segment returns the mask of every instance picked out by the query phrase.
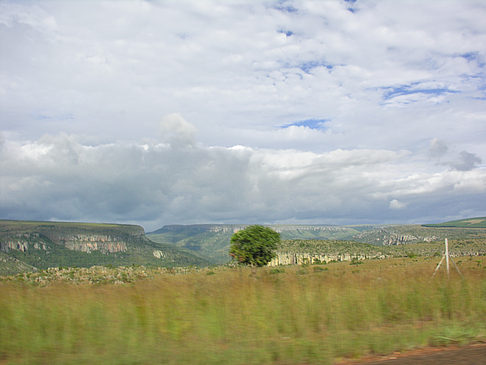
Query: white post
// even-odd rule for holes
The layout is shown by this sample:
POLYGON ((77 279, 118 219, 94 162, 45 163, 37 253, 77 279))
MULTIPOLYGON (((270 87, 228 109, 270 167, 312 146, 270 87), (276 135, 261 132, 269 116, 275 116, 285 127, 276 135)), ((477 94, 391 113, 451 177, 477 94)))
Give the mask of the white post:
POLYGON ((449 279, 449 257, 448 244, 448 240, 449 239, 445 238, 445 249, 446 265, 447 275, 449 279))
POLYGON ((445 238, 445 252, 433 273, 432 277, 434 277, 437 272, 439 269, 445 257, 446 261, 446 264, 447 276, 449 280, 449 260, 451 260, 456 268, 457 272, 459 273, 462 278, 463 276, 455 262, 452 257, 449 256, 448 240, 449 239, 445 238))
POLYGON ((436 269, 435 269, 433 274, 432 276, 433 278, 440 267, 443 261, 445 256, 443 255, 439 263, 436 267, 436 269))

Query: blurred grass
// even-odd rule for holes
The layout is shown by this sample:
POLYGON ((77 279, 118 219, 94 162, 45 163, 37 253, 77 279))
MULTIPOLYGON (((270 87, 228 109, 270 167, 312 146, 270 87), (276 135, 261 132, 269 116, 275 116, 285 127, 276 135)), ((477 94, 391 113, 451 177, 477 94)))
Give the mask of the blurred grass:
POLYGON ((38 286, 35 282, 10 280, 0 282, 0 364, 309 364, 330 364, 341 357, 354 358, 371 353, 385 353, 429 345, 442 346, 454 343, 466 343, 486 337, 486 258, 462 258, 460 266, 464 279, 452 272, 448 281, 442 269, 435 278, 431 278, 437 259, 405 259, 369 260, 358 266, 343 262, 322 266, 262 268, 253 273, 250 269, 225 267, 199 270, 157 272, 127 284, 90 284, 74 281, 50 281, 48 285, 38 286))

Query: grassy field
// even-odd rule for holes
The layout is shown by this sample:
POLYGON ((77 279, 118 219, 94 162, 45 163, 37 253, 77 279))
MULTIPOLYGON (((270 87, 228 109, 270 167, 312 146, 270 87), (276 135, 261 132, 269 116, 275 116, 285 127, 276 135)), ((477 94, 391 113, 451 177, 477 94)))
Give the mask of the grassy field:
POLYGON ((335 263, 324 265, 296 266, 252 269, 223 267, 202 269, 146 269, 142 267, 75 269, 55 269, 0 278, 0 364, 308 364, 331 364, 340 358, 355 358, 371 353, 379 354, 431 345, 438 346, 486 339, 486 257, 464 257, 455 259, 464 277, 452 272, 448 281, 442 268, 435 278, 431 276, 438 262, 437 258, 409 258, 335 263))

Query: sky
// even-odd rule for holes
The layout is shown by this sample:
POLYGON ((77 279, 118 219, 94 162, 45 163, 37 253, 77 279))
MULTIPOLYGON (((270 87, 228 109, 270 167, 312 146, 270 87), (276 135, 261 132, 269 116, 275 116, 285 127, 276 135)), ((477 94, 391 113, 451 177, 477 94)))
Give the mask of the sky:
POLYGON ((167 224, 222 223, 362 224, 428 223, 486 215, 486 2, 479 0, 365 0, 227 1, 205 0, 58 1, 0 0, 0 219, 16 219, 135 223, 150 231, 167 224))

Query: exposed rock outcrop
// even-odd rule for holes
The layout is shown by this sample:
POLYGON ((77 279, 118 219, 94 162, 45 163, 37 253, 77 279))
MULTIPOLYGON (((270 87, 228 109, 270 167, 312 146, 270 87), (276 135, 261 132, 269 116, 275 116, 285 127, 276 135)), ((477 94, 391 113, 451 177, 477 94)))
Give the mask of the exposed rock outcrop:
POLYGON ((159 259, 164 257, 166 256, 164 252, 160 250, 154 250, 153 252, 153 256, 159 259))
POLYGON ((34 233, 28 234, 22 233, 24 234, 15 234, 4 239, 0 239, 0 251, 7 252, 11 250, 16 250, 24 252, 28 251, 30 249, 35 249, 46 250, 47 248, 46 243, 38 233, 34 233))
POLYGON ((110 253, 123 252, 127 251, 127 243, 125 240, 108 235, 86 234, 55 234, 55 240, 50 240, 46 237, 37 233, 31 234, 20 234, 0 240, 0 251, 7 252, 11 250, 16 250, 26 252, 31 249, 44 250, 48 250, 48 242, 50 241, 63 246, 71 250, 85 252, 99 251, 103 253, 110 253))
POLYGON ((341 254, 325 254, 323 255, 319 254, 297 253, 287 253, 277 252, 277 256, 271 260, 268 266, 289 265, 317 264, 322 263, 327 263, 333 261, 343 261, 362 260, 374 258, 382 259, 387 257, 383 254, 367 255, 355 255, 347 253, 341 254))
POLYGON ((85 252, 100 251, 103 253, 110 253, 123 252, 127 251, 127 243, 123 241, 118 240, 110 236, 96 235, 74 235, 65 238, 61 240, 65 247, 72 250, 77 251, 85 252))

